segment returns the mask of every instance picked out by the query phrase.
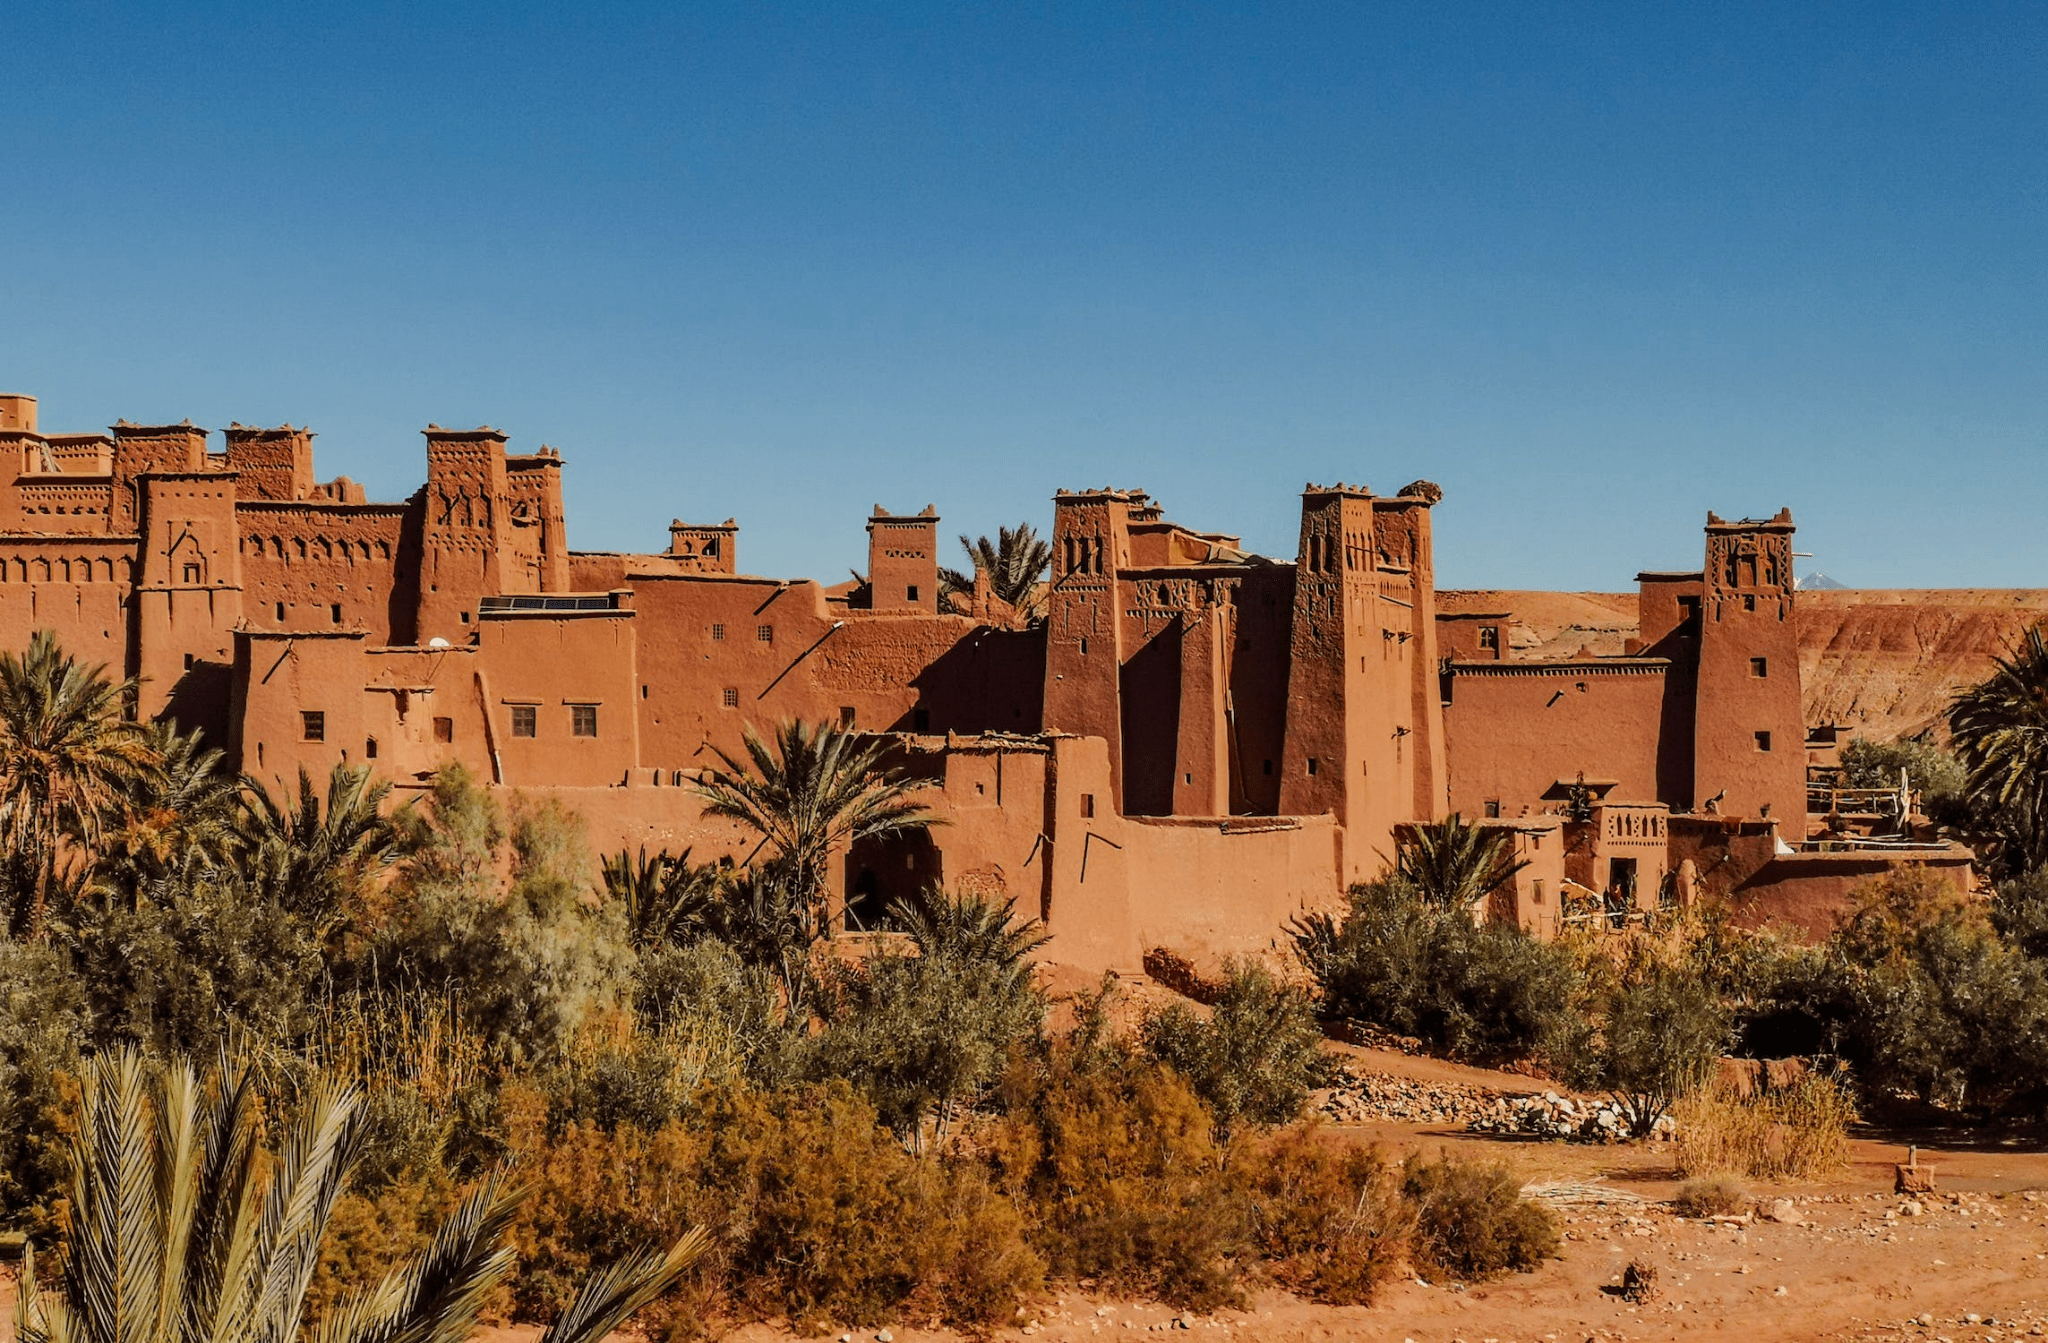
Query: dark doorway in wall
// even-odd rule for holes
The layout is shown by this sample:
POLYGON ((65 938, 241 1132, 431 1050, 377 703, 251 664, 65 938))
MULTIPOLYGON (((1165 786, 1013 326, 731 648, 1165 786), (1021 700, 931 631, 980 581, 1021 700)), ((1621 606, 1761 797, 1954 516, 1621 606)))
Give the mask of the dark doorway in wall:
POLYGON ((842 924, 846 933, 900 931, 890 911, 897 902, 913 901, 924 890, 944 887, 943 856, 927 832, 914 832, 903 835, 858 841, 847 856, 845 872, 847 896, 842 924))

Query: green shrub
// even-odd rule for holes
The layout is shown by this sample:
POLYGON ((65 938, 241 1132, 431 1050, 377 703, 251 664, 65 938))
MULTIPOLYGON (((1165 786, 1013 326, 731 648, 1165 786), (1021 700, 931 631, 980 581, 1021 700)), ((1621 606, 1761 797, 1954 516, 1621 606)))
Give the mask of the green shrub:
POLYGON ((1565 1059, 1580 1051, 1585 1019, 1577 1004, 1583 987, 1577 962, 1567 946, 1539 941, 1511 925, 1475 922, 1471 911, 1430 905, 1399 880, 1384 880, 1351 888, 1349 909, 1341 924, 1318 914, 1295 925, 1296 950, 1320 986, 1324 1015, 1366 1021, 1404 1035, 1419 1037, 1454 1056, 1489 1062, 1535 1057, 1565 1059))
POLYGON ((1273 1280, 1300 1296, 1334 1305, 1369 1305, 1406 1258, 1415 1222, 1413 1210, 1401 1195, 1401 1179, 1377 1148, 1334 1141, 1310 1124, 1289 1127, 1234 1154, 1233 1161, 1246 1207, 1250 1246, 1265 1260, 1273 1280))
POLYGON ((897 908, 894 918, 912 932, 915 953, 883 949, 859 966, 834 965, 821 1000, 827 1024, 816 1058, 822 1075, 848 1078, 898 1133, 918 1134, 924 1118, 956 1101, 969 1099, 996 1079, 1012 1049, 1038 1035, 1045 1015, 1044 1001, 1033 985, 1028 951, 1040 941, 1033 923, 1014 924, 1013 906, 933 892, 912 906, 897 908))
POLYGON ((1738 1214, 1748 1203, 1748 1193, 1739 1182, 1727 1174, 1691 1178, 1681 1184, 1673 1201, 1675 1210, 1682 1216, 1700 1218, 1738 1214))
POLYGON ((1550 1210, 1521 1197, 1519 1183, 1504 1165, 1488 1164, 1448 1155, 1426 1162, 1418 1153, 1403 1163, 1403 1189, 1416 1208, 1417 1230, 1414 1250, 1417 1261, 1432 1271, 1466 1281, 1480 1281, 1511 1271, 1529 1271, 1560 1252, 1557 1222, 1550 1210))
POLYGON ((1321 1035, 1310 994, 1280 981, 1269 969, 1254 962, 1231 962, 1207 1020, 1185 1005, 1175 1004, 1148 1017, 1142 1029, 1146 1051, 1188 1079, 1226 1132, 1241 1120, 1282 1124, 1298 1116, 1311 1088, 1321 1083, 1325 1071, 1321 1035))
POLYGON ((0 1226, 40 1233, 48 1230, 67 1167, 60 1139, 62 1116, 71 1087, 66 1079, 79 1076, 79 1050, 84 1037, 84 996, 60 954, 50 948, 14 941, 0 934, 0 1226))
POLYGON ((1903 768, 1911 786, 1923 795, 1923 804, 1931 808, 1964 794, 1969 779, 1962 762, 1927 739, 1902 738, 1882 743, 1859 737, 1850 741, 1840 752, 1843 786, 1861 789, 1896 788, 1903 768))
POLYGON ((1642 946, 1621 969, 1606 1009, 1589 1070, 1597 1084, 1618 1096, 1634 1136, 1646 1136, 1675 1102, 1702 1089, 1709 1080, 1729 1036, 1728 1013, 1696 974, 1686 966, 1668 964, 1642 946))
POLYGON ((564 1055, 585 1020, 621 1004, 630 990, 634 960, 620 905, 600 900, 589 877, 596 867, 584 844, 580 819, 554 801, 516 805, 511 825, 510 883, 499 893, 496 872, 505 829, 494 801, 457 769, 438 778, 426 819, 418 823, 391 916, 373 943, 370 961, 399 983, 450 993, 461 1000, 468 1023, 502 1056, 513 1059, 554 1059, 564 1055))

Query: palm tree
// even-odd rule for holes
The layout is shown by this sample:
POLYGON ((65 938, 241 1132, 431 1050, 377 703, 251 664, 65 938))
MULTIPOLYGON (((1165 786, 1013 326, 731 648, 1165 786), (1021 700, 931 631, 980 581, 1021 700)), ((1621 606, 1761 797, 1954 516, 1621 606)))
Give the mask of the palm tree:
POLYGON ((972 571, 940 569, 940 600, 943 607, 952 593, 971 594, 976 573, 987 573, 993 594, 1013 608, 1021 620, 1038 617, 1044 601, 1038 585, 1051 564, 1052 550, 1050 544, 1039 539, 1030 523, 1020 523, 1016 528, 1000 527, 994 544, 985 535, 972 542, 964 535, 958 539, 972 562, 972 571))
POLYGON ((207 866, 220 866, 241 848, 242 835, 239 825, 244 807, 243 780, 224 769, 225 752, 207 747, 199 731, 181 735, 172 723, 148 724, 143 733, 158 762, 129 781, 123 806, 124 822, 106 841, 102 867, 128 871, 136 881, 160 874, 191 855, 207 866))
POLYGON ((602 873, 609 893, 623 902, 629 931, 636 950, 648 950, 673 943, 704 927, 725 883, 727 869, 718 864, 692 864, 689 848, 677 857, 664 850, 650 859, 643 845, 636 856, 624 850, 603 860, 602 873))
POLYGON ((1506 835, 1466 822, 1455 812, 1440 822, 1410 827, 1399 846, 1395 867, 1396 875, 1412 886, 1424 902, 1441 908, 1470 909, 1507 884, 1529 862, 1514 858, 1506 835))
POLYGON ((1979 684, 1960 691, 1950 705, 1949 718, 1953 746, 1969 772, 1967 792, 1975 810, 1988 816, 2002 846, 2011 851, 2005 864, 2017 873, 2048 864, 2048 637, 2040 625, 2028 629, 2008 656, 1996 660, 1994 672, 1979 684))
POLYGON ((104 665, 87 667, 63 651, 52 630, 37 631, 24 655, 0 654, 0 830, 13 850, 26 856, 34 879, 26 907, 11 910, 10 927, 39 939, 58 867, 60 842, 69 837, 91 851, 120 815, 123 794, 159 761, 143 728, 125 716, 140 686, 136 678, 108 681, 104 665))
POLYGON ((952 894, 933 887, 910 899, 893 902, 890 913, 898 928, 907 933, 923 958, 946 958, 987 968, 987 972, 1006 984, 1029 980, 1032 954, 1052 940, 1037 919, 1017 919, 1014 900, 994 901, 972 893, 952 894))
MULTIPOLYGON (((358 1092, 329 1082, 315 1088, 272 1153, 259 1147, 265 1104, 247 1067, 225 1061, 203 1085, 187 1063, 147 1064, 138 1052, 97 1056, 88 1066, 78 1128, 70 1142, 70 1238, 56 1278, 62 1295, 43 1293, 32 1252, 24 1260, 16 1312, 19 1343, 291 1343, 302 1334, 305 1297, 333 1208, 363 1151, 358 1092)), ((519 1201, 500 1172, 486 1179, 439 1228, 431 1246, 328 1315, 313 1336, 320 1343, 461 1343, 472 1335, 482 1302, 514 1262, 505 1235, 519 1201)), ((674 1282, 707 1248, 702 1231, 692 1231, 665 1252, 642 1251, 593 1276, 541 1343, 594 1343, 674 1282)))
POLYGON ((245 782, 249 800, 240 828, 249 880, 289 910, 325 926, 341 915, 348 899, 362 890, 371 872, 390 858, 398 839, 397 828, 382 808, 391 791, 389 783, 373 779, 369 770, 337 762, 330 772, 323 804, 306 770, 299 769, 297 797, 280 807, 254 779, 245 782))
POLYGON ((882 766, 883 741, 860 745, 859 734, 830 724, 787 720, 778 725, 771 745, 749 726, 743 740, 752 769, 718 749, 724 767, 711 769, 694 787, 705 803, 705 815, 731 819, 762 835, 775 860, 785 868, 795 896, 806 909, 821 905, 830 853, 859 839, 894 835, 925 829, 937 823, 911 795, 926 785, 882 766))

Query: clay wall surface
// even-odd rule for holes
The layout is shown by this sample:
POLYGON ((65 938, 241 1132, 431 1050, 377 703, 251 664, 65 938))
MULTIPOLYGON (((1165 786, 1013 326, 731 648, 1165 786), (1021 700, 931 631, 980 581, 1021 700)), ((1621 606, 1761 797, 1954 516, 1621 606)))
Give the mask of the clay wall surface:
POLYGON ((1738 886, 1726 901, 1737 926, 1748 928, 1775 926, 1791 930, 1814 942, 1824 940, 1853 908, 1851 893, 1857 885, 1903 867, 1926 867, 1966 892, 1972 885, 1972 855, 1959 844, 1906 853, 1890 853, 1873 851, 1809 852, 1775 856, 1738 886))
POLYGON ((1125 659, 1118 572, 1127 561, 1130 494, 1114 490, 1055 496, 1051 585, 1048 591, 1043 705, 1046 730, 1100 738, 1105 742, 1111 773, 1121 797, 1123 740, 1120 680, 1125 659))
POLYGON ((242 502, 236 513, 245 617, 253 629, 280 630, 363 629, 379 644, 410 644, 416 603, 416 564, 406 541, 412 507, 404 504, 347 504, 242 502))
POLYGON ((1037 732, 1041 717, 1043 632, 993 630, 956 616, 834 614, 815 582, 787 584, 765 579, 636 573, 624 580, 633 588, 636 606, 642 765, 674 771, 714 762, 710 746, 737 756, 747 724, 763 729, 784 718, 846 722, 871 731, 1037 732))
POLYGON ((287 425, 271 430, 236 424, 225 431, 225 465, 239 475, 238 489, 241 498, 290 503, 304 498, 314 486, 312 432, 287 425))
POLYGON ((129 665, 129 623, 125 600, 133 571, 135 544, 133 538, 0 536, 0 646, 15 652, 25 648, 38 629, 53 629, 67 648, 90 664, 106 664, 111 675, 124 676, 129 665))
POLYGON ((487 610, 481 618, 476 662, 480 703, 486 708, 484 747, 494 755, 494 775, 511 786, 623 784, 639 762, 640 683, 636 673, 636 612, 630 608, 568 612, 487 610))
POLYGON ((0 491, 0 530, 79 535, 108 535, 113 507, 113 488, 108 475, 66 474, 23 474, 10 487, 0 491))
POLYGON ((1515 817, 1549 809, 1564 800, 1555 785, 1583 774, 1589 782, 1613 781, 1610 796, 1617 800, 1657 801, 1658 795, 1658 733, 1664 714, 1666 664, 1656 659, 1609 662, 1459 664, 1454 670, 1452 699, 1447 708, 1450 809, 1466 816, 1483 816, 1496 801, 1502 816, 1515 817))
POLYGON ((1130 916, 1140 949, 1164 948, 1194 959, 1271 953, 1283 946, 1288 920, 1307 911, 1335 911, 1343 902, 1335 864, 1341 846, 1332 817, 1294 818, 1130 818, 1122 828, 1122 859, 1130 889, 1130 916))

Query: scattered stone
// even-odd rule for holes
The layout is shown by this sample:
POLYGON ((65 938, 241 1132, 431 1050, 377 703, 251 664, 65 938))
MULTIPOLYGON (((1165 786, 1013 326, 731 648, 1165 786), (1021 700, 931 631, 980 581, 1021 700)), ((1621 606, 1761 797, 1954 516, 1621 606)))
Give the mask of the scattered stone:
POLYGON ((1788 1198, 1781 1198, 1773 1201, 1766 1209, 1762 1209, 1760 1214, 1763 1219, 1778 1223, 1797 1225, 1801 1222, 1796 1205, 1788 1198))
POLYGON ((1655 1266, 1639 1262, 1631 1262, 1624 1271, 1621 1292, 1622 1299, 1634 1304, 1646 1303, 1656 1296, 1657 1270, 1655 1266))

